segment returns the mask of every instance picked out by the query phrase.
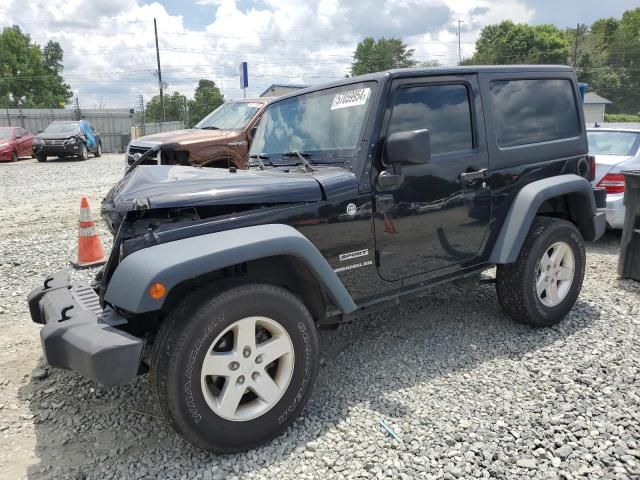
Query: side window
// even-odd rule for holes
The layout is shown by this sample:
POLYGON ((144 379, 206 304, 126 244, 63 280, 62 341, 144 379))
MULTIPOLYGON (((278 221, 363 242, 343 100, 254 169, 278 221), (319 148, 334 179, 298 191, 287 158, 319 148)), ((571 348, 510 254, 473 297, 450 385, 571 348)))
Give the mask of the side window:
POLYGON ((434 155, 473 149, 473 137, 470 105, 467 87, 461 84, 450 85, 430 85, 401 88, 396 95, 389 126, 389 134, 396 132, 423 129, 428 129, 430 133, 431 145, 431 151, 434 155))
POLYGON ((580 135, 581 131, 576 103, 571 81, 562 79, 538 79, 534 80, 499 80, 491 82, 490 89, 495 119, 495 125, 498 146, 507 147, 531 144, 575 137, 580 135))

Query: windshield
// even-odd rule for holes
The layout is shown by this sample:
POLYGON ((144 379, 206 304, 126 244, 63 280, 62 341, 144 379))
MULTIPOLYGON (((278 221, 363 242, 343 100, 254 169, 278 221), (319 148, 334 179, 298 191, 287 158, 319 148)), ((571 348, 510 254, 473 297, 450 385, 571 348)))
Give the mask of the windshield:
POLYGON ((56 123, 54 122, 47 127, 44 131, 46 133, 74 134, 79 132, 79 127, 77 123, 56 123))
POLYGON ((9 139, 12 137, 12 129, 8 128, 0 128, 0 140, 4 140, 9 139))
POLYGON ((632 132, 606 131, 588 131, 587 134, 590 154, 601 155, 626 156, 634 155, 638 148, 640 141, 640 133, 632 132))
POLYGON ((250 121, 262 106, 262 103, 255 102, 228 102, 219 107, 195 125, 195 128, 201 129, 208 128, 213 128, 229 130, 244 130, 250 121))
POLYGON ((254 155, 261 154, 276 157, 297 152, 302 152, 308 155, 311 163, 322 157, 335 157, 352 155, 359 144, 365 124, 365 119, 370 108, 375 81, 366 83, 353 84, 305 94, 274 103, 266 108, 255 135, 250 154, 254 155))

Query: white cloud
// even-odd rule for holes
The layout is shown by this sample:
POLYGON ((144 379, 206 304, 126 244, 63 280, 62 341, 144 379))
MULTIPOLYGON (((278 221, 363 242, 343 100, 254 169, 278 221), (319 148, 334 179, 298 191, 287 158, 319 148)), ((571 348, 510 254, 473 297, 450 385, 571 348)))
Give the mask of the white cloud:
POLYGON ((466 56, 472 53, 474 42, 482 25, 510 18, 519 21, 530 21, 534 12, 521 0, 286 0, 261 0, 248 7, 236 0, 197 0, 199 12, 211 12, 191 22, 178 15, 171 15, 161 3, 142 4, 139 0, 29 0, 5 0, 0 8, 0 27, 18 23, 41 45, 50 39, 60 42, 65 52, 65 77, 84 106, 93 107, 101 97, 106 107, 134 106, 140 93, 148 97, 157 93, 157 82, 152 75, 156 68, 153 29, 153 17, 158 19, 163 77, 169 85, 168 94, 176 90, 191 96, 199 78, 211 78, 222 86, 228 99, 241 97, 237 78, 238 62, 249 61, 250 82, 249 95, 257 95, 270 84, 289 82, 315 84, 343 77, 348 71, 355 45, 365 36, 399 36, 415 49, 417 61, 437 59, 444 64, 455 64, 457 56, 456 18, 464 20, 463 49, 466 56))

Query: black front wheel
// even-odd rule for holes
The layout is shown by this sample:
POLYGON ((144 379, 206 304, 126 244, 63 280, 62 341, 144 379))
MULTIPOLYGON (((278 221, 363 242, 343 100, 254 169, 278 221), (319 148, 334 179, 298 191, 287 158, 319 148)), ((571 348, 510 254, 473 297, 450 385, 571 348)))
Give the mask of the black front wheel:
POLYGON ((83 143, 81 143, 80 147, 80 151, 78 156, 79 160, 84 161, 86 161, 88 158, 88 151, 87 146, 83 143))
POLYGON ((177 432, 199 447, 213 452, 236 452, 253 448, 272 439, 284 431, 302 411, 312 391, 319 364, 319 347, 313 319, 304 304, 288 290, 267 284, 253 283, 234 287, 220 293, 219 285, 203 287, 191 294, 166 317, 157 336, 152 355, 152 380, 164 415, 177 432))
POLYGON ((36 157, 37 161, 40 162, 46 162, 47 160, 47 155, 43 154, 37 154, 36 157))
POLYGON ((517 321, 535 326, 550 326, 558 323, 564 318, 574 305, 580 292, 584 277, 586 260, 584 241, 579 231, 573 223, 558 218, 536 217, 515 263, 498 266, 496 287, 499 301, 504 311, 517 321))

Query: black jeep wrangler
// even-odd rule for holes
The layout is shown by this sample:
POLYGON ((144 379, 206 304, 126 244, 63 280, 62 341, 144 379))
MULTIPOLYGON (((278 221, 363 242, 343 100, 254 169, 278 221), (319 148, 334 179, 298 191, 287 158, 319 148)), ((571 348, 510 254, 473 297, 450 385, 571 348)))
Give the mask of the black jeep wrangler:
POLYGON ((129 382, 149 368, 157 395, 167 420, 182 435, 205 450, 229 452, 252 448, 277 436, 300 414, 311 393, 320 360, 316 328, 349 320, 377 308, 392 306, 439 283, 475 274, 497 265, 496 289, 500 305, 514 320, 536 326, 551 326, 562 320, 578 298, 585 271, 585 241, 596 241, 605 231, 602 193, 592 190, 593 163, 589 157, 580 95, 572 69, 561 66, 508 66, 395 70, 353 78, 296 92, 268 105, 254 137, 248 170, 222 170, 183 166, 140 166, 128 172, 104 199, 101 213, 115 235, 113 251, 93 286, 73 285, 64 271, 52 275, 28 297, 32 320, 45 325, 40 332, 44 353, 50 365, 74 370, 107 386, 129 382), (148 359, 145 343, 154 343, 148 359))

